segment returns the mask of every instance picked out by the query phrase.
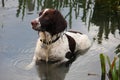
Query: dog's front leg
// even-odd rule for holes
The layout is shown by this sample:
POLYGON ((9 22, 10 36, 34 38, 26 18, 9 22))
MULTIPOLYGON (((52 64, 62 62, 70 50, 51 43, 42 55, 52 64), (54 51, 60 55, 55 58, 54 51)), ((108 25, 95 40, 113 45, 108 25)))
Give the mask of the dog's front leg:
POLYGON ((24 68, 27 70, 31 70, 29 69, 33 68, 33 66, 35 66, 37 59, 37 58, 35 54, 31 63, 24 68))

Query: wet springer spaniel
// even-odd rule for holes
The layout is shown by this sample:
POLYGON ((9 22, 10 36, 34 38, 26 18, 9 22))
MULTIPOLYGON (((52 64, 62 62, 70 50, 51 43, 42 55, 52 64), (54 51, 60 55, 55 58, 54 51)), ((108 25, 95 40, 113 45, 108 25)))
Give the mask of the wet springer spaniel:
POLYGON ((91 45, 91 43, 87 36, 79 32, 75 31, 67 31, 65 32, 67 25, 66 21, 59 11, 54 9, 44 9, 39 13, 39 17, 33 20, 32 19, 31 25, 32 23, 32 29, 38 31, 39 37, 38 41, 37 42, 34 56, 32 61, 30 65, 28 65, 28 69, 29 68, 37 63, 36 62, 42 61, 45 62, 52 63, 65 62, 66 66, 67 66, 73 62, 76 58, 77 53, 78 54, 81 54, 86 51, 88 50, 91 45))

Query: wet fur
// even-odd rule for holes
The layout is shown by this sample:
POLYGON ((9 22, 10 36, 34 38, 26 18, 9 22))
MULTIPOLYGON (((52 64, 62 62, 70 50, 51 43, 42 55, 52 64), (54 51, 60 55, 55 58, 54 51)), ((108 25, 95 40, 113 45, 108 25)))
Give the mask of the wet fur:
POLYGON ((37 61, 45 60, 46 62, 53 61, 59 61, 59 63, 66 62, 67 65, 71 64, 75 59, 76 57, 76 52, 79 52, 79 54, 83 54, 83 52, 87 51, 91 45, 91 43, 87 36, 84 34, 79 33, 81 32, 73 31, 69 31, 65 32, 64 30, 66 29, 67 25, 66 21, 59 11, 58 10, 50 9, 45 9, 41 11, 38 18, 35 19, 31 22, 32 26, 33 29, 39 32, 39 36, 38 40, 36 44, 36 47, 33 59, 30 65, 27 66, 27 69, 31 68, 32 66, 36 64, 37 61), (39 40, 46 40, 44 41, 49 42, 56 39, 59 35, 60 38, 57 41, 51 44, 45 45, 47 44, 45 44, 41 41, 39 40), (41 47, 44 45, 46 47, 41 47))

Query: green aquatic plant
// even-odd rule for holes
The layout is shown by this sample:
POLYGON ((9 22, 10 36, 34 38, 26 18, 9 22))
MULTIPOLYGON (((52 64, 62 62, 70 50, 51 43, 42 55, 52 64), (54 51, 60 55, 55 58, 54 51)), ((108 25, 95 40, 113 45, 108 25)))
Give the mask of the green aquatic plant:
POLYGON ((101 75, 101 80, 106 80, 106 78, 107 76, 109 80, 120 80, 120 57, 116 56, 117 57, 114 57, 113 61, 110 61, 110 59, 107 55, 106 57, 102 52, 100 55, 101 69, 101 73, 102 77, 101 75), (107 68, 106 62, 106 60, 109 66, 109 69, 107 73, 106 66, 107 68))
POLYGON ((101 68, 102 72, 101 77, 102 80, 105 80, 106 74, 106 67, 105 56, 102 54, 100 54, 100 56, 101 68))

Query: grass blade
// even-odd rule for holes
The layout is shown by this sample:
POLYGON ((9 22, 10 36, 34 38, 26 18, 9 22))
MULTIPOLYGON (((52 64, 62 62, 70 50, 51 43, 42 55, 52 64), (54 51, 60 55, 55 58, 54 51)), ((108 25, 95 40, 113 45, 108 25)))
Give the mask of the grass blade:
POLYGON ((114 59, 112 63, 112 76, 113 80, 118 80, 118 76, 116 67, 116 63, 117 57, 114 57, 114 59))
POLYGON ((105 60, 105 56, 102 54, 100 54, 100 56, 101 68, 102 71, 101 80, 105 80, 106 76, 106 69, 105 60))
POLYGON ((119 61, 118 72, 118 80, 120 80, 120 58, 119 56, 119 61))
POLYGON ((112 69, 111 64, 109 57, 108 56, 106 57, 107 59, 108 64, 111 72, 112 69))
POLYGON ((106 56, 109 67, 108 77, 110 80, 114 80, 112 78, 112 68, 110 60, 111 59, 107 56, 106 56))

